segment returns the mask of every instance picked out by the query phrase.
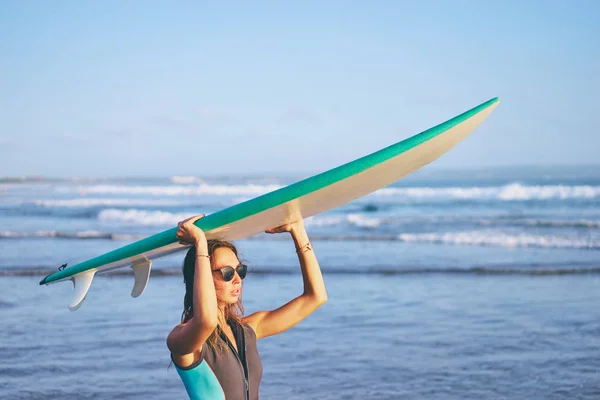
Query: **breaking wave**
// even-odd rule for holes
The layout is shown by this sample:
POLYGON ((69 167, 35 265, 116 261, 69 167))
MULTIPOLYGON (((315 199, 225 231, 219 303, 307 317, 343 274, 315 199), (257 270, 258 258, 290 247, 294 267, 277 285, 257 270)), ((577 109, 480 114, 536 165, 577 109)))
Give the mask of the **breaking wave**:
MULTIPOLYGON (((379 196, 397 197, 404 201, 414 201, 434 199, 487 200, 513 201, 548 200, 590 199, 600 198, 600 186, 592 185, 530 185, 514 182, 502 186, 440 187, 389 187, 378 190, 372 195, 379 196)), ((182 177, 174 180, 175 184, 171 185, 156 185, 152 186, 140 185, 99 185, 58 187, 57 190, 63 192, 76 192, 82 194, 111 194, 134 195, 175 196, 246 196, 250 198, 282 188, 277 184, 257 184, 253 183, 237 184, 209 184, 196 181, 190 177, 182 177)))
POLYGON ((0 239, 32 239, 47 238, 70 239, 105 239, 119 241, 124 241, 141 240, 145 236, 114 233, 109 233, 94 231, 87 231, 68 233, 70 232, 48 231, 22 232, 8 231, 0 231, 0 239))
MULTIPOLYGON (((406 233, 398 235, 385 235, 381 234, 365 235, 311 235, 311 240, 316 241, 397 241, 411 243, 427 243, 457 246, 498 247, 511 248, 554 248, 600 250, 600 240, 592 237, 573 237, 552 235, 510 234, 499 232, 471 231, 463 232, 433 233, 406 233)), ((53 231, 19 232, 9 231, 0 231, 0 239, 33 239, 46 238, 69 239, 98 239, 120 241, 141 240, 144 236, 137 235, 91 231, 76 232, 72 233, 53 231)), ((278 240, 275 238, 258 236, 249 240, 278 240)))
MULTIPOLYGON (((193 196, 210 195, 222 196, 231 195, 239 195, 258 196, 282 187, 278 185, 264 185, 250 184, 234 185, 212 184, 201 184, 197 185, 180 185, 158 186, 139 186, 117 185, 96 185, 85 187, 75 188, 78 192, 84 191, 86 193, 135 195, 178 196, 189 195, 193 196)), ((74 188, 63 188, 62 191, 73 191, 74 188)))
POLYGON ((577 238, 548 235, 516 234, 508 234, 496 232, 493 233, 476 231, 470 232, 432 233, 406 234, 402 234, 398 236, 399 240, 406 242, 434 243, 454 245, 483 246, 490 246, 512 248, 522 247, 559 248, 600 249, 600 241, 589 237, 583 237, 577 238))
MULTIPOLYGON (((113 222, 148 226, 152 225, 159 226, 167 225, 176 227, 177 223, 190 216, 189 213, 174 213, 163 211, 156 211, 132 209, 127 210, 113 209, 107 209, 99 212, 98 219, 103 222, 113 222)), ((307 226, 315 226, 322 227, 339 225, 345 223, 363 228, 376 228, 380 226, 383 220, 378 218, 371 218, 358 214, 347 214, 343 216, 318 216, 307 218, 305 222, 307 226)))
POLYGON ((56 207, 65 207, 70 208, 89 207, 112 206, 112 207, 121 206, 176 206, 181 204, 181 202, 164 200, 148 199, 113 198, 77 198, 75 199, 49 200, 37 200, 33 202, 37 206, 49 208, 56 207))
POLYGON ((580 185, 571 186, 565 185, 523 185, 519 183, 512 183, 506 185, 494 187, 408 187, 404 188, 396 187, 390 187, 379 190, 375 194, 381 196, 399 196, 408 199, 426 199, 441 198, 462 199, 483 200, 488 199, 506 201, 546 200, 585 199, 592 199, 600 197, 600 186, 580 185))
POLYGON ((113 222, 147 226, 176 226, 178 222, 190 217, 190 213, 173 213, 162 211, 152 211, 131 209, 127 210, 111 209, 102 210, 98 215, 98 220, 105 222, 115 223, 113 222))
MULTIPOLYGON (((489 266, 458 268, 430 267, 401 267, 397 268, 389 267, 368 267, 355 269, 331 268, 323 266, 321 271, 326 275, 403 275, 428 274, 477 275, 519 275, 542 276, 589 274, 600 274, 600 267, 592 266, 577 266, 573 267, 561 266, 534 266, 509 267, 497 266, 489 266)), ((30 268, 26 269, 0 266, 0 277, 39 276, 46 276, 57 271, 56 268, 30 268)), ((259 267, 248 271, 253 275, 265 276, 274 275, 296 275, 300 272, 295 269, 267 267, 259 267)), ((181 276, 181 268, 152 268, 151 277, 158 277, 181 276)), ((120 276, 129 278, 133 273, 129 267, 98 274, 97 276, 120 276)))

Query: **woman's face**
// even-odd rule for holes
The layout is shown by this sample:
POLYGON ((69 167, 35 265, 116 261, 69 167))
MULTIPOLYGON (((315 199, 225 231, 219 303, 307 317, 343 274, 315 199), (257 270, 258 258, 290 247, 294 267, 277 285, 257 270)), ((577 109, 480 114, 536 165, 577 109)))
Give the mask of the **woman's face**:
POLYGON ((233 277, 230 281, 224 281, 222 273, 217 270, 227 267, 232 267, 235 269, 240 263, 234 252, 230 248, 222 247, 215 250, 212 259, 211 265, 214 284, 218 301, 227 304, 233 304, 237 302, 241 295, 242 291, 242 280, 236 271, 233 277))

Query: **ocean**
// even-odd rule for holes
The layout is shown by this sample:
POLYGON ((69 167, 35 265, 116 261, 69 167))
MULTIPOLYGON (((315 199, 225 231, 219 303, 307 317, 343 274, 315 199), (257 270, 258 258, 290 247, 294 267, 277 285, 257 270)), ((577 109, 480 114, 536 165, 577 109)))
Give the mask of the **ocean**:
MULTIPOLYGON (((428 167, 390 186, 334 210, 306 219, 306 226, 324 274, 330 300, 307 319, 286 333, 259 341, 264 370, 260 397, 267 399, 468 399, 600 399, 600 167, 529 167, 470 170, 435 170, 428 167)), ((0 339, 0 399, 174 399, 186 397, 182 382, 170 364, 165 338, 181 317, 184 289, 180 270, 183 252, 156 260, 148 287, 139 299, 129 297, 134 277, 128 269, 96 277, 85 302, 76 313, 67 309, 73 286, 67 282, 39 287, 39 280, 63 264, 74 264, 175 226, 178 221, 195 214, 211 213, 297 181, 303 176, 185 176, 134 178, 0 178, 0 339)), ((260 235, 236 242, 251 271, 243 285, 246 313, 278 307, 302 292, 302 280, 290 235, 260 235)))

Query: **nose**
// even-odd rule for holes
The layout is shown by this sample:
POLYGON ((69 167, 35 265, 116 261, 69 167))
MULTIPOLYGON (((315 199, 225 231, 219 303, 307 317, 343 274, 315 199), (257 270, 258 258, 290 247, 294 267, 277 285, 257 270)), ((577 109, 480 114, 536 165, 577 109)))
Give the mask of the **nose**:
POLYGON ((234 270, 234 276, 232 280, 232 283, 236 284, 241 283, 242 280, 237 270, 234 270))

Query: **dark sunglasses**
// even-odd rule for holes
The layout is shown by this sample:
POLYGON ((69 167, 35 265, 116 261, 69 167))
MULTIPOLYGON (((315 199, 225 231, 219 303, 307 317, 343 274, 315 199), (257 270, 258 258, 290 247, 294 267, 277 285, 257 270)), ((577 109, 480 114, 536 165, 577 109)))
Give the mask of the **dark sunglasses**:
POLYGON ((236 270, 241 279, 245 279, 247 272, 247 266, 244 264, 240 264, 234 269, 233 267, 229 266, 224 267, 220 269, 214 270, 211 272, 221 272, 224 281, 229 282, 227 281, 231 281, 234 277, 236 270))

